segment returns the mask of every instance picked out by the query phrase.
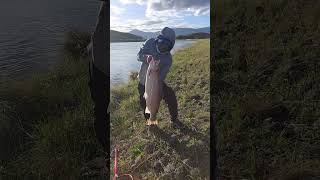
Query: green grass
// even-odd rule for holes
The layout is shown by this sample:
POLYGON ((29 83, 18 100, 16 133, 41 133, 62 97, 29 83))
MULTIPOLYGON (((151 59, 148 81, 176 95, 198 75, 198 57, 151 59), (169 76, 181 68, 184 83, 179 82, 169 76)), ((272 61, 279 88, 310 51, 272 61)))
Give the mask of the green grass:
MULTIPOLYGON (((1 179, 87 179, 83 172, 95 173, 91 178, 101 179, 103 165, 97 169, 90 169, 90 163, 94 166, 100 163, 94 159, 105 156, 95 137, 93 126, 93 105, 88 86, 88 58, 83 54, 88 34, 74 31, 67 33, 64 56, 60 61, 58 66, 52 71, 44 74, 34 74, 31 79, 20 82, 14 82, 7 84, 7 88, 1 90, 1 98, 0 131, 1 147, 5 147, 0 154, 1 158, 0 173, 1 179), (90 170, 83 170, 88 166, 90 170)), ((138 101, 137 81, 133 80, 126 84, 112 89, 111 115, 112 145, 116 142, 120 147, 120 171, 130 170, 130 165, 139 157, 147 162, 134 171, 142 176, 150 178, 162 175, 148 169, 151 164, 162 155, 175 167, 180 167, 181 172, 173 176, 189 175, 184 173, 187 169, 182 167, 182 156, 169 147, 167 142, 161 140, 157 141, 151 140, 145 137, 143 132, 144 124, 138 101), (145 146, 151 144, 157 150, 150 155, 145 152, 145 146)), ((199 132, 209 139, 209 85, 205 82, 209 82, 209 45, 207 40, 200 42, 195 46, 177 52, 174 58, 174 64, 168 78, 168 84, 176 90, 179 102, 180 118, 186 124, 197 127, 199 132), (201 96, 200 100, 192 101, 191 96, 197 94, 201 96)), ((168 127, 168 117, 167 110, 163 104, 159 114, 162 128, 167 132, 174 131, 168 127)), ((188 142, 188 147, 193 150, 204 146, 194 138, 188 142)), ((202 155, 208 156, 208 143, 207 148, 202 155)), ((193 170, 194 175, 199 171, 193 170)), ((208 177, 208 170, 204 176, 208 177)))
MULTIPOLYGON (((86 67, 87 63, 85 59, 82 59, 83 62, 75 64, 63 64, 65 69, 58 73, 49 75, 32 81, 31 83, 36 83, 32 86, 32 90, 26 89, 13 91, 10 96, 20 98, 15 92, 22 93, 24 98, 14 100, 17 117, 22 117, 22 121, 25 128, 31 135, 31 137, 24 137, 23 148, 18 150, 17 155, 19 157, 8 164, 8 173, 17 174, 18 178, 27 177, 33 178, 37 177, 42 178, 47 177, 50 179, 79 179, 80 175, 79 171, 85 162, 89 161, 95 155, 101 153, 95 138, 94 132, 92 127, 93 121, 92 103, 88 89, 87 82, 88 81, 86 67), (75 68, 73 72, 72 68, 75 68)), ((18 86, 22 88, 27 86, 18 86)))
POLYGON ((316 125, 319 120, 319 103, 312 103, 311 100, 319 100, 319 56, 319 23, 313 20, 319 16, 319 2, 313 1, 306 3, 302 1, 273 0, 269 1, 237 1, 230 0, 215 2, 213 44, 215 60, 212 64, 212 105, 217 115, 217 128, 219 177, 223 179, 279 179, 300 178, 305 179, 309 173, 315 175, 319 173, 320 162, 317 160, 320 141, 319 125, 316 125), (247 66, 245 72, 243 59, 245 59, 247 66), (259 13, 259 7, 263 9, 263 14, 259 13))
MULTIPOLYGON (((6 179, 81 179, 80 169, 89 161, 96 156, 104 156, 102 151, 96 140, 93 128, 93 104, 91 100, 88 85, 88 59, 78 52, 72 51, 72 53, 66 54, 54 71, 43 74, 35 74, 31 79, 21 82, 16 82, 8 85, 6 90, 2 91, 4 99, 2 105, 4 110, 1 116, 1 147, 7 147, 7 152, 1 152, 1 163, 0 176, 6 179), (3 143, 10 142, 8 146, 3 143)), ((69 34, 67 40, 67 44, 75 44, 76 40, 69 34)))
POLYGON ((153 179, 157 177, 163 178, 188 179, 209 178, 209 139, 210 133, 209 128, 210 106, 209 101, 210 97, 209 74, 209 40, 200 40, 193 45, 175 53, 173 57, 173 64, 166 80, 167 84, 175 90, 178 102, 179 119, 189 127, 194 127, 198 133, 198 137, 192 136, 188 137, 182 133, 173 129, 169 126, 170 116, 166 104, 162 101, 158 115, 161 130, 168 134, 176 134, 181 143, 181 147, 174 147, 169 145, 167 141, 158 138, 154 139, 146 136, 145 129, 145 122, 139 102, 137 87, 138 85, 138 79, 133 79, 127 84, 115 87, 111 90, 111 144, 113 149, 116 145, 120 150, 120 166, 119 168, 121 172, 129 172, 140 178, 144 178, 153 179), (161 160, 163 169, 158 171, 154 166, 154 162, 161 160), (189 167, 183 164, 183 159, 188 159, 194 162, 193 167, 189 167), (153 152, 149 153, 144 149, 148 146, 154 146, 153 152), (200 137, 207 141, 199 141, 200 137), (139 167, 131 167, 135 163, 139 167), (170 171, 170 166, 176 171, 170 171), (185 150, 185 154, 180 152, 185 150))

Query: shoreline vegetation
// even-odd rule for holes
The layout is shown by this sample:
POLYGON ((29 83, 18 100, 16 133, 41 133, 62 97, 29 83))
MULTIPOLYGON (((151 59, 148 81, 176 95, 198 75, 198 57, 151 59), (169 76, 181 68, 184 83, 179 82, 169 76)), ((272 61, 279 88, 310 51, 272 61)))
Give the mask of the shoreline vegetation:
POLYGON ((114 43, 115 42, 142 42, 146 40, 146 39, 140 36, 135 35, 133 34, 127 33, 111 30, 110 31, 110 42, 114 43))
MULTIPOLYGON (((66 34, 64 47, 62 52, 62 56, 56 68, 48 73, 35 74, 29 79, 19 82, 15 82, 8 84, 7 89, 1 92, 0 107, 1 111, 0 116, 0 145, 1 149, 0 176, 4 179, 82 179, 91 175, 85 175, 89 173, 94 176, 98 176, 101 172, 87 170, 90 165, 89 162, 98 157, 104 156, 99 144, 96 139, 93 127, 93 106, 88 85, 88 64, 89 60, 85 50, 90 40, 90 33, 73 30, 66 34)), ((104 165, 100 163, 101 169, 104 165)))
POLYGON ((208 33, 202 33, 198 32, 200 33, 194 33, 186 35, 183 35, 177 36, 176 40, 177 39, 208 39, 210 38, 210 34, 208 33))
MULTIPOLYGON (((1 150, 0 177, 5 179, 100 179, 105 176, 103 169, 105 165, 103 153, 96 139, 93 127, 93 106, 88 85, 88 58, 85 49, 90 39, 90 34, 74 30, 67 33, 62 58, 58 65, 54 70, 47 73, 33 75, 30 79, 20 82, 9 83, 6 90, 1 91, 0 107, 2 112, 0 114, 0 143, 1 150)), ((201 47, 206 48, 206 52, 202 52, 199 48, 194 52, 190 47, 185 50, 179 50, 179 55, 173 56, 176 62, 172 70, 169 83, 176 87, 181 108, 180 116, 184 116, 182 120, 190 125, 194 125, 193 119, 196 115, 192 114, 195 109, 185 109, 185 102, 192 102, 193 108, 200 107, 201 103, 207 106, 200 112, 199 119, 202 123, 199 130, 209 138, 209 87, 203 84, 209 81, 209 64, 201 70, 205 72, 207 76, 201 76, 201 81, 194 76, 194 81, 188 84, 189 79, 179 75, 187 70, 192 70, 192 63, 209 62, 209 47, 208 42, 202 42, 201 47), (202 96, 189 97, 190 91, 189 84, 192 83, 197 88, 202 87, 206 95, 202 96), (193 53, 202 54, 198 61, 184 61, 183 58, 190 57, 193 53)), ((138 111, 136 84, 135 79, 128 83, 127 88, 112 89, 112 131, 120 140, 120 166, 120 170, 129 170, 123 163, 132 162, 133 158, 144 154, 142 147, 146 144, 143 138, 139 138, 142 122, 138 123, 142 118, 138 111), (134 136, 131 143, 129 138, 124 142, 123 137, 127 137, 130 133, 134 136), (133 95, 129 99, 127 95, 133 95), (127 148, 127 152, 122 151, 127 148), (131 144, 136 142, 139 144, 131 144)), ((154 144, 158 148, 164 148, 165 153, 169 151, 172 157, 179 158, 171 152, 166 144, 162 141, 154 144)), ((160 110, 159 116, 166 122, 162 125, 167 126, 167 119, 163 118, 167 112, 167 108, 160 110)), ((151 177, 156 172, 141 168, 140 171, 145 173, 145 177, 151 177)), ((194 140, 190 140, 189 147, 199 148, 201 143, 194 140)), ((187 170, 182 168, 180 161, 173 161, 181 165, 181 173, 187 170)), ((170 164, 167 171, 171 168, 175 164, 170 164)), ((207 148, 208 154, 208 144, 202 142, 207 148)), ((191 56, 192 60, 198 59, 194 56, 191 56)), ((158 150, 154 157, 160 155, 158 150)), ((193 93, 197 93, 195 88, 193 93)), ((193 173, 198 173, 198 169, 193 173)))
MULTIPOLYGON (((144 42, 148 36, 151 37, 157 37, 157 33, 160 33, 158 32, 145 32, 137 30, 131 32, 126 33, 113 30, 110 30, 110 42, 114 43, 119 42, 144 42), (153 36, 151 35, 152 33, 153 35, 153 36), (136 33, 134 34, 131 33, 136 33)), ((182 35, 177 35, 176 39, 181 39, 179 40, 186 39, 209 39, 210 37, 210 33, 202 32, 192 32, 182 35)), ((206 29, 204 28, 199 28, 202 29, 206 29)))

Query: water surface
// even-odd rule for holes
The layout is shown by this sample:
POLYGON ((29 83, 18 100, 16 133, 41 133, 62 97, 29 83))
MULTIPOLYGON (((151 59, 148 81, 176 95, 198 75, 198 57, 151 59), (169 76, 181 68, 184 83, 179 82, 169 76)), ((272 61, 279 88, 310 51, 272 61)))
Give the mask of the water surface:
MULTIPOLYGON (((23 80, 35 73, 40 73, 48 71, 52 69, 60 59, 59 53, 63 47, 64 36, 66 32, 72 29, 78 29, 91 32, 93 31, 100 6, 100 0, 32 0, 24 1, 16 0, 2 1, 0 7, 0 84, 5 84, 10 81, 23 80)), ((115 84, 127 82, 130 71, 138 71, 140 64, 136 59, 136 55, 142 43, 143 42, 126 42, 122 43, 111 43, 111 84, 115 84)), ((186 40, 177 40, 174 50, 185 46, 193 42, 186 40)))
POLYGON ((51 69, 59 59, 59 53, 62 47, 65 32, 73 28, 75 28, 92 32, 96 22, 96 18, 100 7, 100 1, 96 0, 29 0, 25 1, 17 0, 5 0, 0 2, 0 83, 27 78, 30 74, 38 72, 44 72, 51 69))
MULTIPOLYGON (((137 54, 143 42, 120 42, 118 43, 111 43, 110 50, 111 61, 110 64, 110 78, 111 86, 127 82, 129 78, 130 72, 135 71, 139 71, 140 66, 141 62, 137 61, 137 54)), ((173 53, 178 49, 185 47, 189 45, 195 41, 193 40, 177 40, 173 49, 172 52, 173 53)))

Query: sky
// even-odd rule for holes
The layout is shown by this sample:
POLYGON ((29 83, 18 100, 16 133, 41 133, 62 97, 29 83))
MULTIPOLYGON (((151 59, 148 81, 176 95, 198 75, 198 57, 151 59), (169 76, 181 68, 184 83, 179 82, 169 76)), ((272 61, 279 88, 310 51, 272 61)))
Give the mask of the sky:
POLYGON ((128 32, 134 29, 145 31, 153 32, 161 30, 165 26, 173 28, 195 28, 210 27, 210 0, 110 0, 110 25, 112 30, 124 32, 128 32))

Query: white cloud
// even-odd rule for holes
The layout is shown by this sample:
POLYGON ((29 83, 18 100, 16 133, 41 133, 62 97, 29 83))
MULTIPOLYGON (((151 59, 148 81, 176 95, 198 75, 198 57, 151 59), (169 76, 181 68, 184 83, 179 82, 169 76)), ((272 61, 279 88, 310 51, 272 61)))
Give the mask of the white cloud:
POLYGON ((177 14, 182 14, 188 12, 192 12, 195 16, 204 15, 209 15, 210 13, 210 0, 118 0, 123 4, 130 4, 147 5, 146 16, 151 16, 155 15, 162 14, 169 16, 177 16, 177 14))
POLYGON ((178 15, 183 16, 188 12, 192 12, 195 16, 204 15, 209 15, 210 13, 210 1, 208 0, 158 0, 149 0, 148 3, 146 13, 147 16, 151 14, 155 14, 163 12, 166 12, 162 14, 167 14, 170 16, 180 14, 178 15))
POLYGON ((184 14, 175 10, 167 10, 159 11, 155 11, 152 9, 148 7, 146 10, 145 16, 148 18, 162 18, 166 17, 175 18, 183 18, 184 16, 184 14))
POLYGON ((133 26, 150 26, 163 23, 165 21, 161 20, 155 20, 145 19, 141 19, 139 20, 128 20, 127 22, 131 24, 133 26))
POLYGON ((120 8, 120 7, 114 5, 110 5, 111 13, 112 14, 118 15, 122 14, 125 10, 124 8, 120 8))
POLYGON ((195 10, 193 10, 195 16, 204 15, 210 15, 210 7, 206 7, 201 9, 195 10))
POLYGON ((125 26, 123 24, 123 20, 118 17, 112 16, 110 16, 110 28, 113 30, 117 30, 121 31, 126 30, 125 26))
POLYGON ((149 3, 151 3, 151 8, 155 10, 161 11, 162 10, 174 9, 179 10, 194 9, 194 10, 201 9, 205 7, 209 7, 210 5, 210 1, 208 0, 149 0, 149 3))
POLYGON ((205 27, 203 25, 199 24, 191 24, 186 22, 182 22, 175 25, 176 28, 200 28, 205 27))
POLYGON ((110 20, 111 29, 123 32, 127 32, 134 29, 138 29, 144 31, 155 32, 160 30, 164 27, 168 26, 169 27, 176 27, 177 22, 174 20, 170 19, 166 19, 152 20, 147 18, 137 19, 126 19, 128 20, 121 19, 121 22, 120 19, 117 17, 111 17, 110 20))
MULTIPOLYGON (((145 16, 138 19, 130 19, 130 17, 125 18, 121 18, 111 17, 111 29, 120 31, 127 32, 133 29, 137 29, 147 31, 157 31, 161 30, 164 26, 173 27, 198 28, 208 26, 204 23, 198 24, 190 24, 185 21, 186 17, 191 16, 201 16, 210 14, 210 0, 146 0, 118 0, 120 3, 125 5, 130 4, 136 4, 145 6, 146 9, 144 13, 145 16)), ((119 8, 123 10, 123 8, 111 6, 111 12, 119 12, 119 8)), ((120 13, 113 13, 116 15, 125 12, 120 10, 120 13)))

